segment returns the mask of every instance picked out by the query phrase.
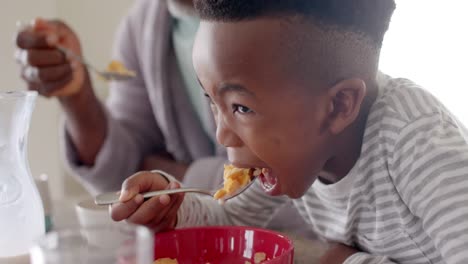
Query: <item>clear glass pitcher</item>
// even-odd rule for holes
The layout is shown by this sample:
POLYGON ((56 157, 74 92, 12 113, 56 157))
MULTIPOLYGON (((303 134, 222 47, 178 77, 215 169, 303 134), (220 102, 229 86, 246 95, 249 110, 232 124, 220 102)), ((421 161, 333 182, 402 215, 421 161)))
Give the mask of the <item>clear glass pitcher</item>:
POLYGON ((37 94, 36 92, 19 91, 13 92, 0 92, 0 259, 27 254, 29 249, 38 238, 45 233, 44 214, 43 207, 40 196, 30 172, 27 156, 27 138, 32 111, 34 107, 37 94))

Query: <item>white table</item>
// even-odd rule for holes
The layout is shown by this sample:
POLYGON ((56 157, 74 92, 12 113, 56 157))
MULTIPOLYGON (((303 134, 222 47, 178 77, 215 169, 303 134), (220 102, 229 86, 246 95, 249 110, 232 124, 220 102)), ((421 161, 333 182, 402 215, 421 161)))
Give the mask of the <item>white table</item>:
MULTIPOLYGON (((295 249, 295 264, 318 264, 318 259, 326 249, 326 245, 319 241, 304 239, 298 236, 288 234, 286 235, 293 240, 295 249)), ((65 199, 53 202, 53 220, 54 228, 59 229, 76 226, 79 225, 75 210, 75 203, 84 198, 75 198, 73 199, 65 199)), ((27 256, 21 258, 4 260, 0 259, 0 264, 29 264, 29 257, 27 256)))

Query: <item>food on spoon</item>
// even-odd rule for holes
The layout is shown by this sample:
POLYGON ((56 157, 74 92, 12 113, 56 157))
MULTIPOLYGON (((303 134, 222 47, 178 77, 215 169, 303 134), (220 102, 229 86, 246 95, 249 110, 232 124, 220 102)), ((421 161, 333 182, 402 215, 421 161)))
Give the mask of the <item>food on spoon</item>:
POLYGON ((261 173, 261 169, 245 168, 238 168, 232 165, 224 165, 224 174, 223 176, 224 180, 224 184, 223 188, 219 189, 214 195, 214 199, 218 200, 222 202, 226 196, 234 195, 237 191, 251 182, 253 176, 259 176, 261 173))
POLYGON ((106 70, 109 72, 121 74, 131 76, 136 76, 135 72, 128 69, 125 66, 122 62, 116 60, 112 60, 109 64, 106 70))
POLYGON ((162 258, 155 260, 156 261, 152 264, 178 264, 178 263, 177 259, 165 258, 162 258))

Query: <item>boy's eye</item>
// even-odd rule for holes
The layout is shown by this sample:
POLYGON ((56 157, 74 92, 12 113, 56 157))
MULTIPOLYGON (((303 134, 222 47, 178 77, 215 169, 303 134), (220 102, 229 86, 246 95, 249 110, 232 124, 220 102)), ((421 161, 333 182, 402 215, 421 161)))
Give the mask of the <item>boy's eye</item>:
POLYGON ((233 113, 240 112, 238 113, 244 114, 248 114, 252 112, 253 111, 249 108, 245 106, 237 104, 235 104, 231 107, 233 108, 233 113))

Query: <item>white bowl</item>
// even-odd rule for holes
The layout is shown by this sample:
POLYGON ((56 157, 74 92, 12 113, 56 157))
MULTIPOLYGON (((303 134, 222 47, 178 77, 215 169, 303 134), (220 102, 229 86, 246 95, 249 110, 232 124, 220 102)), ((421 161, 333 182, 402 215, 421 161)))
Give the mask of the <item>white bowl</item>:
POLYGON ((110 215, 109 209, 110 210, 109 206, 100 206, 95 204, 93 199, 89 198, 82 200, 76 204, 75 208, 78 218, 79 223, 82 228, 101 228, 103 231, 100 233, 89 232, 85 234, 90 244, 99 245, 112 245, 115 241, 112 240, 116 237, 112 235, 113 226, 118 228, 119 226, 128 224, 124 221, 118 222, 113 221, 110 215), (111 232, 107 236, 102 234, 106 232, 111 232))
POLYGON ((108 206, 99 206, 95 204, 93 198, 87 198, 82 200, 76 204, 75 208, 78 218, 80 226, 85 227, 98 226, 102 226, 117 223, 112 220, 110 214, 108 206))

